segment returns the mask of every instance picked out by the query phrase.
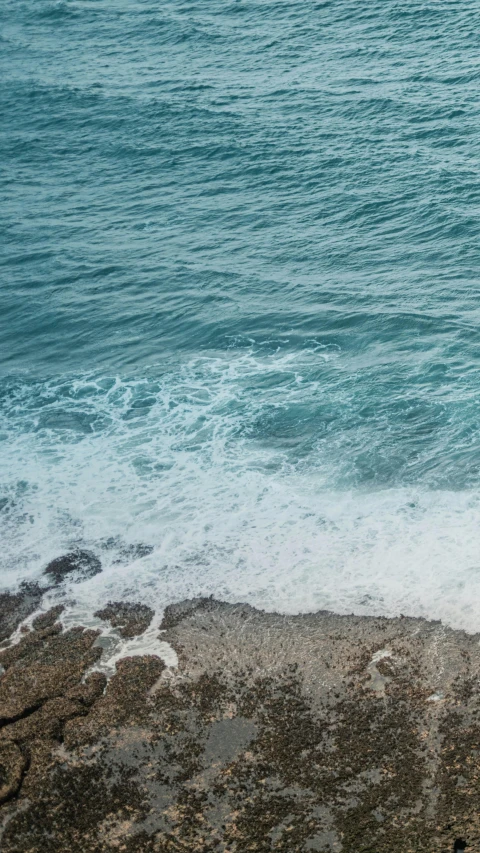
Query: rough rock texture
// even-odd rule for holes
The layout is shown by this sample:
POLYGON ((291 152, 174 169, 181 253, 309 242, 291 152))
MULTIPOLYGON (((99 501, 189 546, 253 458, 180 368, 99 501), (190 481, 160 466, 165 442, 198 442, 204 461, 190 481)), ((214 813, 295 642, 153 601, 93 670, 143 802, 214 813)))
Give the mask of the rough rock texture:
POLYGON ((59 584, 64 580, 66 576, 72 576, 76 580, 83 580, 91 577, 101 572, 101 563, 97 556, 90 551, 78 549, 53 560, 48 564, 44 572, 55 584, 59 584))
POLYGON ((34 612, 39 607, 43 592, 37 584, 30 584, 24 583, 17 593, 4 592, 0 594, 0 642, 8 638, 27 616, 34 612))
POLYGON ((245 605, 230 605, 199 599, 166 609, 164 636, 180 655, 178 671, 167 670, 157 657, 125 658, 108 684, 99 673, 83 678, 98 655, 94 632, 78 629, 62 633, 52 614, 0 656, 5 672, 0 681, 0 847, 4 853, 85 853, 116 850, 131 853, 248 853, 323 851, 351 853, 452 853, 455 838, 466 837, 468 850, 480 849, 480 639, 423 620, 340 617, 326 613, 295 617, 263 614, 245 605))
POLYGON ((99 618, 110 623, 114 627, 118 629, 118 633, 125 639, 131 638, 141 634, 147 629, 154 615, 154 611, 147 606, 138 603, 120 602, 110 602, 101 610, 97 611, 94 615, 99 618))

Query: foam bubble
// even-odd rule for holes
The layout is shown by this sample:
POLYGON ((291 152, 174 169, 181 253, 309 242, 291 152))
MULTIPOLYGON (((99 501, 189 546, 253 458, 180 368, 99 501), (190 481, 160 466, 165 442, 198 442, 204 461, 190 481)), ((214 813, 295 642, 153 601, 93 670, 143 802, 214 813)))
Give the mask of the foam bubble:
POLYGON ((158 621, 166 604, 193 595, 209 595, 291 613, 325 608, 344 613, 427 616, 471 631, 480 630, 479 491, 430 489, 423 484, 385 487, 339 486, 342 463, 333 443, 304 440, 296 408, 293 435, 289 431, 289 407, 316 399, 323 370, 332 370, 332 354, 313 348, 300 356, 276 354, 262 359, 250 353, 230 358, 197 359, 174 374, 133 381, 88 376, 43 384, 16 386, 10 398, 2 462, 3 491, 1 577, 5 587, 24 579, 39 578, 47 562, 75 546, 92 548, 102 559, 103 573, 81 583, 71 583, 50 592, 46 603, 65 603, 67 624, 99 625, 92 614, 109 600, 141 601, 156 608, 157 617, 150 633, 128 650, 103 626, 113 659, 157 643, 158 621), (287 414, 281 441, 275 441, 275 429, 266 434, 261 422, 269 415, 287 414), (134 549, 137 544, 151 546, 151 553, 134 549))

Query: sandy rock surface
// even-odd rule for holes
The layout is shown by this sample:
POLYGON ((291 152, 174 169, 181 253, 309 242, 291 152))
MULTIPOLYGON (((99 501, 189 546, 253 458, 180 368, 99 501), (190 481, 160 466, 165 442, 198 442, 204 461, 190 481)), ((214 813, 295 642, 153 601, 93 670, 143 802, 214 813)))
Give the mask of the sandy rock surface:
MULTIPOLYGON (((108 683, 102 673, 90 671, 101 655, 96 632, 80 628, 62 631, 60 607, 40 616, 19 643, 0 652, 4 672, 0 679, 0 849, 6 853, 91 853, 102 850, 144 853, 248 853, 323 851, 351 853, 439 853, 452 851, 455 838, 466 837, 469 852, 480 849, 480 638, 417 619, 364 618, 323 613, 294 617, 265 614, 244 605, 228 605, 208 599, 185 602, 166 609, 162 637, 171 643, 179 656, 179 668, 171 671, 155 656, 124 658, 108 683)), ((151 614, 113 603, 107 615, 122 631, 144 630, 151 614)))

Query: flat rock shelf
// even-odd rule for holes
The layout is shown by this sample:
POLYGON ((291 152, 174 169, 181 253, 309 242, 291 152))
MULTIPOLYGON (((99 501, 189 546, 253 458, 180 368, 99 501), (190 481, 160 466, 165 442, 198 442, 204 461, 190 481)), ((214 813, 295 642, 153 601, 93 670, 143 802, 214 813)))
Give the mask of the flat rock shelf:
MULTIPOLYGON (((101 672, 89 672, 101 655, 94 630, 62 629, 60 607, 40 616, 17 642, 0 651, 0 846, 3 853, 97 853, 102 850, 135 853, 248 853, 323 851, 350 853, 448 853, 460 837, 473 852, 480 843, 480 638, 420 619, 339 616, 324 612, 294 617, 263 613, 243 604, 231 605, 209 599, 197 599, 166 608, 162 636, 178 652, 179 668, 169 669, 155 656, 122 659, 109 682, 101 672)), ((10 630, 16 621, 4 600, 1 612, 10 630)), ((26 607, 13 595, 10 604, 24 619, 26 607)))

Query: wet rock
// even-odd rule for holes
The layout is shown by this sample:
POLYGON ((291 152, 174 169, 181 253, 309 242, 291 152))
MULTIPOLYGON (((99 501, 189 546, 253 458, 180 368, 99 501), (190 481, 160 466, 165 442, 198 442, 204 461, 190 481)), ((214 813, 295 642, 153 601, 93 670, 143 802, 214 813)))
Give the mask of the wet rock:
POLYGON ((131 562, 134 560, 141 559, 151 554, 154 550, 153 546, 143 543, 134 543, 128 544, 122 541, 121 537, 109 537, 99 541, 100 547, 108 551, 115 550, 118 556, 113 562, 119 564, 131 562))
POLYGON ((106 676, 102 673, 98 672, 94 672, 83 681, 67 690, 66 697, 89 707, 99 698, 103 695, 107 682, 106 676))
POLYGON ((124 638, 131 638, 143 633, 149 625, 154 615, 154 611, 147 606, 139 603, 119 602, 110 602, 101 610, 97 611, 94 615, 99 618, 110 623, 114 627, 118 629, 118 633, 124 638))
POLYGON ((33 629, 38 631, 47 628, 51 627, 56 623, 58 618, 64 610, 64 605, 57 605, 46 612, 38 616, 33 620, 32 627, 33 629))
MULTIPOLYGON (((93 646, 99 632, 76 629, 61 633, 61 625, 57 624, 25 634, 20 643, 10 647, 0 653, 0 663, 6 671, 0 681, 0 727, 12 723, 39 709, 47 700, 63 696, 68 689, 80 682, 87 668, 95 663, 101 655, 101 650, 93 646)), ((53 608, 52 619, 57 614, 53 608)))
POLYGON ((0 808, 0 845, 3 853, 90 853, 118 849, 133 853, 225 853, 305 853, 314 849, 332 853, 439 853, 453 850, 455 840, 465 838, 473 851, 480 845, 479 793, 480 789, 480 639, 423 620, 341 617, 326 613, 294 617, 262 613, 249 606, 223 604, 210 599, 197 599, 166 610, 166 638, 179 653, 179 671, 167 670, 156 656, 123 659, 108 684, 100 673, 87 674, 94 653, 94 632, 60 630, 53 613, 1 656, 11 688, 0 694, 0 710, 23 694, 24 713, 6 719, 0 731, 0 771, 15 792, 0 808), (50 665, 57 673, 56 682, 44 675, 50 665))
POLYGON ((85 707, 74 701, 61 696, 49 698, 37 703, 33 708, 29 707, 20 718, 13 721, 8 720, 9 725, 3 726, 0 730, 0 744, 5 741, 13 741, 17 743, 27 744, 36 741, 46 741, 61 740, 65 722, 72 718, 86 713, 85 707))
POLYGON ((22 781, 24 771, 27 765, 27 760, 16 743, 10 742, 0 743, 0 803, 4 802, 17 794, 22 781))
POLYGON ((209 606, 216 604, 212 597, 200 597, 168 605, 165 609, 160 629, 165 630, 175 627, 185 618, 199 610, 208 610, 209 606))
POLYGON ((0 642, 6 639, 12 634, 25 618, 37 609, 40 604, 43 593, 42 589, 36 584, 32 583, 24 583, 21 587, 19 591, 15 593, 7 592, 0 594, 0 642))
POLYGON ((123 545, 120 550, 119 556, 113 563, 127 563, 135 560, 144 558, 152 553, 154 549, 152 546, 142 543, 134 543, 136 544, 123 545))
MULTIPOLYGON (((60 608, 54 608, 34 621, 32 631, 25 633, 18 644, 9 647, 0 654, 0 661, 6 672, 0 681, 0 802, 16 802, 21 795, 35 798, 48 770, 56 764, 55 751, 62 742, 65 723, 75 717, 87 714, 88 710, 103 693, 106 681, 104 674, 95 673, 85 678, 90 666, 98 660, 101 650, 93 647, 98 632, 75 629, 62 633, 61 625, 55 623, 60 608)), ((16 850, 28 849, 19 845, 16 850)))
POLYGON ((51 561, 47 566, 43 573, 53 580, 54 584, 60 584, 67 576, 74 575, 74 579, 80 581, 92 577, 101 571, 101 562, 92 552, 79 549, 57 558, 51 561))
POLYGON ((114 728, 131 724, 142 725, 148 721, 150 708, 147 702, 147 692, 158 680, 165 666, 161 660, 153 656, 125 658, 118 662, 115 675, 111 678, 104 693, 95 704, 92 713, 82 719, 75 719, 65 726, 65 744, 70 747, 95 743, 101 738, 106 736, 114 728))

